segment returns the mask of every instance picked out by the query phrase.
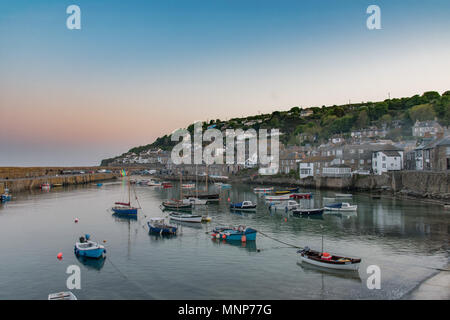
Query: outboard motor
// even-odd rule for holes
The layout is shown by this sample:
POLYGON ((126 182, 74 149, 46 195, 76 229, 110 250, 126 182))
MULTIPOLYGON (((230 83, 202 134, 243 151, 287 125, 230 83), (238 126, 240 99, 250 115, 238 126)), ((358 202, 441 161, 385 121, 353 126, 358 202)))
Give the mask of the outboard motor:
POLYGON ((80 237, 79 239, 80 243, 84 243, 85 242, 85 238, 84 237, 80 237))

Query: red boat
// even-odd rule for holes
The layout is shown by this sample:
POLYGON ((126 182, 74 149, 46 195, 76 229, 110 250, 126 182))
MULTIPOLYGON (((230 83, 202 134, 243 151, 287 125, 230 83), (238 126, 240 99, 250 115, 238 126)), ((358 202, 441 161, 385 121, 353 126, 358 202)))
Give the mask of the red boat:
POLYGON ((311 199, 312 197, 312 193, 294 193, 290 195, 290 198, 293 199, 311 199))
POLYGON ((174 186, 169 182, 163 182, 162 184, 163 188, 171 188, 174 186))

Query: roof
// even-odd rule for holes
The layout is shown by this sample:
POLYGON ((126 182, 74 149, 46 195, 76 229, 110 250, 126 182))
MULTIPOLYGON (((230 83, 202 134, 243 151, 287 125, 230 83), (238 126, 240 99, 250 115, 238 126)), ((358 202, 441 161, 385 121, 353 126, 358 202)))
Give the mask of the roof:
POLYGON ((301 163, 306 163, 323 162, 329 162, 335 159, 335 157, 331 156, 312 156, 314 157, 309 157, 301 160, 301 163))
POLYGON ((390 150, 383 150, 385 151, 380 151, 382 152, 386 155, 390 157, 399 157, 401 156, 398 151, 390 150))

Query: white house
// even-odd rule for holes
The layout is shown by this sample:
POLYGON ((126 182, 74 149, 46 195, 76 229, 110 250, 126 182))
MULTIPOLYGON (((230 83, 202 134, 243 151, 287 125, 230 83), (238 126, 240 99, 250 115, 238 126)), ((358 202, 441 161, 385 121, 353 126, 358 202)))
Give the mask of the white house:
POLYGON ((314 176, 314 163, 312 162, 300 162, 299 165, 299 175, 300 179, 302 179, 310 176, 314 176))
POLYGON ((403 169, 403 151, 387 150, 383 150, 379 151, 372 152, 372 169, 374 173, 380 175, 383 173, 390 171, 397 171, 403 169))

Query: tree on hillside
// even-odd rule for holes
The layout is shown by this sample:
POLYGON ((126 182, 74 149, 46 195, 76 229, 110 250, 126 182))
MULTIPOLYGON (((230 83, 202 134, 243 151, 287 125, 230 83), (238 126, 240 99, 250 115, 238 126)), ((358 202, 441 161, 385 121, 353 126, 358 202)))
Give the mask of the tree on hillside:
POLYGON ((369 122, 369 118, 367 110, 367 108, 364 108, 361 112, 360 110, 358 117, 356 121, 356 127, 359 128, 364 128, 368 126, 369 122))
POLYGON ((430 102, 436 99, 438 99, 440 98, 440 94, 438 92, 434 91, 427 91, 429 92, 425 92, 422 96, 427 102, 430 102))
POLYGON ((428 104, 423 104, 412 107, 408 112, 409 116, 413 122, 419 121, 432 120, 436 117, 436 114, 432 105, 428 104))

